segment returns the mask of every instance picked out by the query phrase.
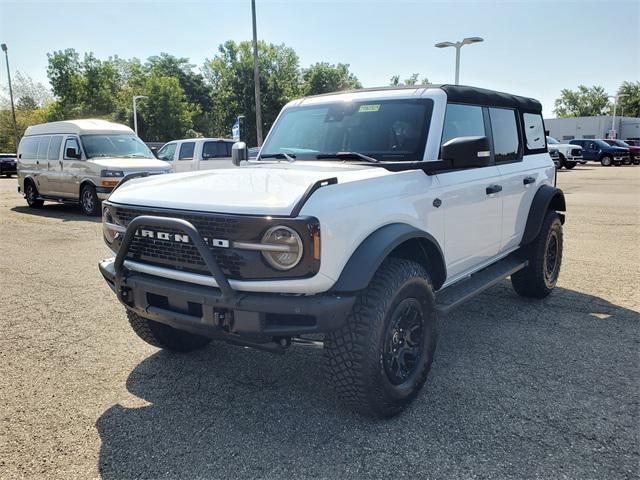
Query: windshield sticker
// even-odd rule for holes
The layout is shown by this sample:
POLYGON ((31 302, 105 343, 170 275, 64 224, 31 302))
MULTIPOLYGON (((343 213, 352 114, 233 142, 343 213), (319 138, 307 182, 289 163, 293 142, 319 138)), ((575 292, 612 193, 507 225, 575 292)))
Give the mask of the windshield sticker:
POLYGON ((381 105, 379 104, 368 104, 366 105, 362 105, 360 106, 358 111, 361 112, 375 112, 379 111, 381 105))

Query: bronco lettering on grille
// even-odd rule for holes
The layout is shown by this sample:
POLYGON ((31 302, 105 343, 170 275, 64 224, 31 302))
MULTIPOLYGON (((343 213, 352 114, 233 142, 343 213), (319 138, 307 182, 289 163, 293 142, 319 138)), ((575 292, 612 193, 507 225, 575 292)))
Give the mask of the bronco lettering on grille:
MULTIPOLYGON (((145 238, 156 239, 166 241, 170 241, 178 243, 191 243, 188 235, 168 232, 162 232, 145 229, 136 230, 136 236, 145 238)), ((228 240, 222 239, 211 239, 207 237, 202 237, 206 244, 212 247, 223 248, 229 248, 230 245, 228 240)))

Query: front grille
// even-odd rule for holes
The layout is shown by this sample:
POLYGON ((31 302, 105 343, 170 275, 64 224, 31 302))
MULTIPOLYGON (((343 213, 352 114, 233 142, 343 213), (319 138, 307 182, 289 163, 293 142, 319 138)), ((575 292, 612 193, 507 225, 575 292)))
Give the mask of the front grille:
POLYGON ((582 150, 580 149, 571 149, 571 155, 575 157, 577 156, 581 156, 582 154, 582 150))

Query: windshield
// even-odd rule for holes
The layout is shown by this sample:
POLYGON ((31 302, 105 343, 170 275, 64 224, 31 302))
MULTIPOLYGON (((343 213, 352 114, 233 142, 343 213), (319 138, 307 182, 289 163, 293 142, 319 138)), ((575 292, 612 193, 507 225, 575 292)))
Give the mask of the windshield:
POLYGON ((547 136, 547 143, 550 144, 559 144, 560 142, 556 139, 553 137, 547 136))
POLYGON ((81 138, 87 158, 104 157, 135 158, 142 158, 151 159, 155 158, 151 151, 139 138, 134 135, 122 134, 93 134, 91 135, 82 135, 81 138))
MULTIPOLYGON (((291 108, 284 110, 261 150, 261 156, 270 156, 285 153, 299 160, 332 159, 330 155, 340 152, 354 152, 385 161, 413 161, 422 160, 424 152, 433 102, 427 99, 392 100, 340 102, 291 108)), ((356 155, 352 155, 348 160, 361 161, 356 155)), ((346 160, 344 155, 339 161, 346 160)))

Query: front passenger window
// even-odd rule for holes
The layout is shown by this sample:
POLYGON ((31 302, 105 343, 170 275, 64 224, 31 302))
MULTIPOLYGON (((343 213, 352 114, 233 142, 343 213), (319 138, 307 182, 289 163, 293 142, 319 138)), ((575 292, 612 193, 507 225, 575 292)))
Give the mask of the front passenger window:
POLYGON ((78 142, 76 138, 69 138, 65 141, 64 150, 64 159, 69 160, 75 160, 76 158, 67 156, 67 150, 72 149, 76 156, 80 154, 80 148, 78 142))
POLYGON ((164 146, 158 151, 157 158, 161 160, 168 161, 173 161, 177 145, 174 143, 172 144, 168 144, 164 146))
POLYGON ((455 104, 448 104, 446 110, 441 145, 454 138, 466 136, 486 136, 482 107, 478 106, 455 104))

